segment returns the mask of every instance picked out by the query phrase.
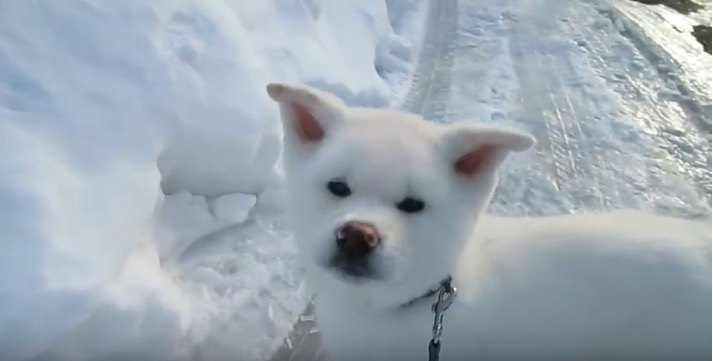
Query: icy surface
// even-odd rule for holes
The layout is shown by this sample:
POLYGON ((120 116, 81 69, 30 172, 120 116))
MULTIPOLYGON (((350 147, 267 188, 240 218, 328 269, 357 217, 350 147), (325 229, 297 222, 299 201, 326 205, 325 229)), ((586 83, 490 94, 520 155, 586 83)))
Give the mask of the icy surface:
MULTIPOLYGON (((613 17, 619 28, 631 38, 635 45, 639 44, 641 52, 652 60, 656 59, 658 72, 670 81, 676 83, 679 91, 689 103, 689 107, 694 107, 703 116, 700 120, 703 128, 711 128, 711 55, 700 51, 702 46, 693 35, 693 27, 700 24, 696 16, 689 16, 678 13, 664 5, 654 6, 648 6, 630 1, 616 0, 609 15, 613 17)), ((709 19, 706 24, 711 25, 709 19)))
MULTIPOLYGON (((537 0, 529 1, 511 1, 439 2, 436 10, 441 13, 439 25, 427 35, 421 65, 409 97, 402 104, 407 109, 422 113, 426 118, 446 122, 467 120, 511 125, 532 132, 539 139, 536 151, 514 157, 505 165, 491 208, 497 214, 556 214, 624 208, 633 208, 686 217, 708 217, 710 213, 710 128, 704 125, 711 120, 705 104, 680 85, 689 75, 684 68, 658 62, 669 55, 652 42, 644 43, 624 28, 611 3, 596 1, 537 0)), ((710 86, 710 67, 696 78, 710 86)), ((709 65, 711 56, 698 49, 695 56, 707 57, 709 65)))

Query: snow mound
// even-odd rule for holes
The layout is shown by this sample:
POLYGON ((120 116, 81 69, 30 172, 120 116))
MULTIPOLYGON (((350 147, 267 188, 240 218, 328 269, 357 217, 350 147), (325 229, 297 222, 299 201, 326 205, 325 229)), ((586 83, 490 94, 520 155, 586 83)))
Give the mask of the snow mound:
POLYGON ((227 194, 216 199, 211 202, 212 212, 218 219, 234 223, 241 223, 245 221, 248 215, 248 213, 256 203, 257 198, 253 195, 241 194, 227 194))
POLYGON ((8 2, 0 10, 0 209, 0 359, 86 360, 91 359, 265 359, 277 347, 308 300, 282 215, 280 176, 281 128, 276 107, 265 95, 264 85, 271 81, 305 82, 340 93, 355 103, 385 106, 391 103, 391 94, 407 80, 417 46, 423 0, 410 1, 404 10, 382 0, 353 2, 216 0, 161 2, 8 2))

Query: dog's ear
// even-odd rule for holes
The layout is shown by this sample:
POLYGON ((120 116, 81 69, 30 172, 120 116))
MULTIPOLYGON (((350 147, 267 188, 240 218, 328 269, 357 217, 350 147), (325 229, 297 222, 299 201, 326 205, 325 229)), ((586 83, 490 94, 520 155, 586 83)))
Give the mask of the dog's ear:
POLYGON ((308 87, 272 83, 267 85, 267 92, 272 99, 279 103, 286 138, 290 137, 304 144, 315 144, 321 142, 331 129, 343 120, 343 113, 345 106, 342 101, 333 95, 308 87))
POLYGON ((495 170, 503 161, 509 152, 520 152, 531 148, 535 143, 535 138, 531 135, 514 130, 508 129, 459 123, 454 125, 449 125, 443 138, 446 155, 456 173, 469 177, 473 177, 484 171, 495 170))

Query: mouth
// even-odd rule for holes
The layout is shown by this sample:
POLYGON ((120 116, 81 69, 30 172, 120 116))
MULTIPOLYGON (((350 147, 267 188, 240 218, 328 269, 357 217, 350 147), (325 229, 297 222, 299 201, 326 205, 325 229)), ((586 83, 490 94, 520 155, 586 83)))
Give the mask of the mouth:
POLYGON ((383 280, 384 278, 382 274, 374 269, 374 267, 369 259, 362 259, 352 260, 339 254, 335 254, 323 263, 323 266, 336 276, 341 279, 354 282, 361 282, 383 280))

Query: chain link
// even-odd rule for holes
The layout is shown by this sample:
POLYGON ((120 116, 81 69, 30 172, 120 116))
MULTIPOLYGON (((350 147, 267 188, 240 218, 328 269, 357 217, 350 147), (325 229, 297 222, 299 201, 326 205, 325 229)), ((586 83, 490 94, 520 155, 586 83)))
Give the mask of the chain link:
POLYGON ((438 293, 438 297, 436 301, 432 306, 432 311, 434 312, 433 333, 432 339, 429 343, 429 361, 438 361, 440 352, 440 339, 442 335, 443 327, 443 317, 446 310, 450 307, 457 295, 457 289, 451 285, 451 278, 449 277, 441 283, 438 293))

